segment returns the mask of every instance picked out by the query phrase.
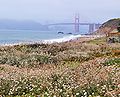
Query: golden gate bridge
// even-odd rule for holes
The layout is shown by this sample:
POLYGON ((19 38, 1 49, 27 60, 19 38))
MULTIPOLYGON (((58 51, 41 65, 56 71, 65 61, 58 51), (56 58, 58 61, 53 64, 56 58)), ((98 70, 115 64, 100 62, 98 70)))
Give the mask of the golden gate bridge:
POLYGON ((75 34, 76 33, 80 32, 80 27, 81 25, 85 25, 88 26, 89 31, 87 32, 91 33, 98 29, 100 29, 98 28, 102 25, 99 23, 81 23, 80 20, 79 15, 75 15, 74 21, 75 20, 73 23, 57 23, 49 24, 45 25, 49 27, 50 26, 61 25, 65 26, 63 25, 73 25, 74 27, 75 34))

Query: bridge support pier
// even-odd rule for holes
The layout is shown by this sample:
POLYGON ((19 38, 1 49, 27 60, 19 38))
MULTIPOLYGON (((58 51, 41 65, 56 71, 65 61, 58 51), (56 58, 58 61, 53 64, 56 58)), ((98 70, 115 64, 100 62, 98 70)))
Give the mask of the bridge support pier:
POLYGON ((94 24, 89 24, 89 33, 90 33, 94 32, 94 26, 95 28, 94 24))
POLYGON ((78 33, 79 31, 79 14, 75 16, 75 33, 78 33))

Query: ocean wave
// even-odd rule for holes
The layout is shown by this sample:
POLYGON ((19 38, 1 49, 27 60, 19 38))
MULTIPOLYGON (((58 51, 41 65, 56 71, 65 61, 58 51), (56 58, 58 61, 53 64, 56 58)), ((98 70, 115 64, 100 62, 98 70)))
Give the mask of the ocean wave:
POLYGON ((77 38, 82 37, 82 35, 71 35, 67 36, 63 36, 65 37, 55 39, 43 40, 44 43, 53 43, 58 42, 56 43, 64 42, 76 39, 77 38))
POLYGON ((73 35, 65 36, 61 38, 55 39, 43 40, 44 43, 53 43, 58 42, 56 43, 64 42, 72 40, 79 38, 85 37, 83 38, 87 37, 85 38, 98 38, 103 36, 95 35, 83 35, 77 34, 79 35, 73 35))
POLYGON ((27 44, 38 44, 43 43, 48 44, 55 43, 59 43, 68 41, 73 40, 79 38, 85 37, 88 38, 86 37, 91 38, 91 37, 94 38, 92 37, 97 38, 102 36, 96 35, 68 35, 70 36, 65 36, 61 38, 50 39, 46 40, 36 40, 26 41, 22 41, 10 43, 6 43, 0 44, 2 46, 8 46, 19 45, 24 44, 22 45, 27 44))

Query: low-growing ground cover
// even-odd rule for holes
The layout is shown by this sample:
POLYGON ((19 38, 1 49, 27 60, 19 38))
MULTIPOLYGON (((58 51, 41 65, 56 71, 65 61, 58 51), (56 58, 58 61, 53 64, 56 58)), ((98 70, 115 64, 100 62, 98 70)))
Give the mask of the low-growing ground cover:
POLYGON ((0 65, 0 79, 0 96, 13 97, 48 97, 102 97, 119 97, 120 95, 120 60, 120 56, 118 53, 117 55, 112 53, 113 50, 119 50, 120 48, 120 44, 108 44, 102 40, 105 40, 103 39, 98 39, 82 43, 79 41, 74 41, 62 43, 44 44, 36 44, 24 45, 8 46, 0 47, 0 65))

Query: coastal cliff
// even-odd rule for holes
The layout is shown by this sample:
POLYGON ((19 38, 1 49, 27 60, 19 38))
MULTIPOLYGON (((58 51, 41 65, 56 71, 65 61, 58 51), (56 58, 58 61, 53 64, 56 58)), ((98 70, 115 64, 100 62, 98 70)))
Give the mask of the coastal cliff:
POLYGON ((103 35, 109 33, 113 31, 116 31, 118 26, 120 23, 120 18, 116 18, 118 19, 111 19, 101 25, 99 29, 94 33, 98 34, 102 34, 103 35))

